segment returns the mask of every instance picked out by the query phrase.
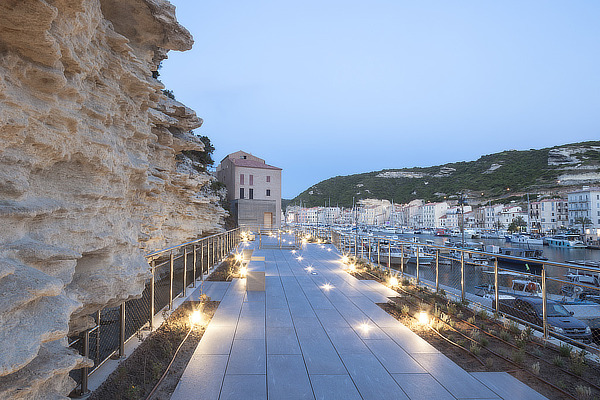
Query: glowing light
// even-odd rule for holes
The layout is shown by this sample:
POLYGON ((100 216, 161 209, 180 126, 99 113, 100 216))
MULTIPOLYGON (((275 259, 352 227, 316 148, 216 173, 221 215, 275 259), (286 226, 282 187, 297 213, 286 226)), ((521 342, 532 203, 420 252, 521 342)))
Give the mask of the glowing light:
POLYGON ((304 257, 301 256, 297 257, 298 262, 299 261, 302 261, 304 259, 302 258, 304 257))
POLYGON ((202 325, 204 321, 204 319, 202 313, 199 311, 193 311, 190 316, 190 323, 195 326, 196 325, 202 325))
POLYGON ((341 260, 344 264, 347 264, 349 261, 349 257, 345 255, 344 255, 341 260))
POLYGON ((427 312, 428 311, 420 311, 418 315, 418 320, 420 324, 429 324, 429 316, 427 312))
POLYGON ((327 251, 330 252, 331 250, 331 248, 327 248, 327 251))
POLYGON ((305 268, 308 272, 312 272, 314 268, 311 266, 309 266, 305 268))
POLYGON ((292 250, 292 254, 296 254, 296 250, 292 250))
POLYGON ((370 330, 372 328, 370 324, 366 322, 363 322, 359 327, 359 329, 363 331, 364 333, 368 333, 370 330))
POLYGON ((333 290, 333 286, 331 284, 327 283, 323 285, 322 288, 323 289, 327 291, 331 290, 332 288, 333 290))
POLYGON ((240 268, 240 274, 242 277, 246 276, 247 272, 247 266, 246 268, 245 266, 240 268))
POLYGON ((391 277, 390 277, 388 282, 390 286, 392 286, 393 287, 398 285, 399 283, 397 277, 393 276, 391 277))
POLYGON ((235 255, 235 257, 236 261, 241 262, 242 260, 242 254, 239 254, 239 253, 235 255))
POLYGON ((348 270, 352 272, 356 271, 356 266, 355 264, 351 264, 349 265, 348 266, 348 270))

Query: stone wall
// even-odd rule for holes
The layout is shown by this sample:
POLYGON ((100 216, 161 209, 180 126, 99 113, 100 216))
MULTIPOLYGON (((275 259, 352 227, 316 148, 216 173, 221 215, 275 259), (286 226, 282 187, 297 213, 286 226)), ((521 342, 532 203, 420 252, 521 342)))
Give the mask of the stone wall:
POLYGON ((139 295, 149 274, 144 254, 149 251, 222 230, 225 212, 218 204, 218 196, 207 189, 213 177, 198 171, 190 160, 180 154, 182 150, 203 150, 203 143, 188 132, 203 123, 192 110, 162 94, 163 85, 151 76, 169 50, 189 50, 194 42, 188 31, 177 23, 173 6, 164 0, 4 0, 0 2, 0 390, 0 399, 62 398, 75 386, 67 372, 88 362, 66 347, 66 334, 79 332, 89 326, 88 314, 139 295))

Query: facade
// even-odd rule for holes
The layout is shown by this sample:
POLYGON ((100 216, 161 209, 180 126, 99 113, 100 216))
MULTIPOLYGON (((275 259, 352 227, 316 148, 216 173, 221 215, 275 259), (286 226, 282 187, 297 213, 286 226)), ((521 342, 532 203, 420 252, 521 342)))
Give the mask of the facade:
POLYGON ((277 228, 281 226, 281 168, 276 167, 266 164, 265 160, 242 151, 238 151, 227 156, 223 159, 217 168, 217 179, 227 187, 227 199, 230 204, 230 209, 239 226, 245 225, 254 227, 277 228))
POLYGON ((591 225, 587 226, 585 234, 599 236, 600 234, 600 188, 593 188, 585 185, 581 190, 568 193, 568 213, 569 225, 573 227, 581 226, 576 222, 580 218, 587 218, 591 221, 591 225))
POLYGON ((504 207, 501 203, 496 205, 484 206, 482 208, 483 228, 490 230, 500 229, 500 213, 504 207))
POLYGON ((556 232, 559 228, 565 228, 569 225, 568 216, 568 201, 565 199, 544 199, 544 200, 530 203, 530 221, 532 230, 542 233, 556 232))
POLYGON ((445 215, 448 208, 448 203, 444 202, 438 203, 428 203, 422 206, 422 226, 426 228, 441 228, 442 226, 440 220, 441 217, 445 215))

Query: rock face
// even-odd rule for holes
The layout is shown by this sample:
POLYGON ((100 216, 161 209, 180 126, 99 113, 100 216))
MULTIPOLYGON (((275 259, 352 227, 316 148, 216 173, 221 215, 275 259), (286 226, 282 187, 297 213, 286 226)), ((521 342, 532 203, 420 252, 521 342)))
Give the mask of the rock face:
POLYGON ((151 76, 169 50, 189 50, 194 42, 188 31, 176 22, 173 5, 164 0, 2 0, 0 4, 0 208, 0 399, 62 398, 75 386, 67 372, 88 362, 66 347, 66 335, 86 329, 88 314, 139 295, 149 274, 144 252, 187 241, 202 234, 222 230, 225 212, 218 204, 219 197, 208 189, 213 178, 194 167, 192 162, 181 154, 181 150, 203 150, 203 143, 188 132, 203 123, 192 110, 162 94, 163 85, 151 76))

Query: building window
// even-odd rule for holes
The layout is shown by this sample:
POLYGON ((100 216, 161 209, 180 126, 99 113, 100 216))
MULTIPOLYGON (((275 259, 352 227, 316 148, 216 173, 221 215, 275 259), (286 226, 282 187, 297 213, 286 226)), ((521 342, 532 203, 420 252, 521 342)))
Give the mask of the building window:
POLYGON ((253 185, 253 175, 251 175, 253 174, 249 175, 249 185, 253 185))
POLYGON ((244 199, 245 197, 244 192, 244 188, 240 188, 240 199, 244 199))
POLYGON ((249 199, 253 199, 253 190, 251 187, 249 190, 249 199))
MULTIPOLYGON (((270 189, 267 189, 266 192, 266 196, 268 196, 268 198, 271 194, 271 193, 270 189)), ((600 211, 599 214, 600 216, 600 211)))
POLYGON ((240 174, 240 184, 243 185, 244 183, 244 174, 240 174))
POLYGON ((270 176, 266 176, 266 181, 267 183, 271 182, 270 176))

